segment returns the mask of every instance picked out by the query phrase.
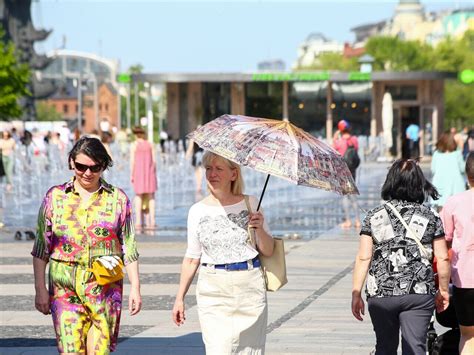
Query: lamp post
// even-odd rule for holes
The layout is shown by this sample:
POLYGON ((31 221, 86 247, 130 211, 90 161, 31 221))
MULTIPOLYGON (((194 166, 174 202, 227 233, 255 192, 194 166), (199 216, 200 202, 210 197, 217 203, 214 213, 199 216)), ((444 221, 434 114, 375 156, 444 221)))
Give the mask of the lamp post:
POLYGON ((135 122, 135 126, 138 126, 139 124, 139 106, 138 89, 139 89, 138 82, 135 81, 134 86, 134 108, 135 122))
POLYGON ((79 73, 78 77, 77 92, 78 90, 77 96, 78 94, 78 103, 77 122, 77 127, 79 131, 80 134, 84 133, 82 131, 82 75, 83 74, 79 73))
POLYGON ((153 143, 153 115, 152 106, 151 89, 151 85, 147 82, 144 83, 144 84, 146 92, 146 107, 148 131, 147 133, 148 139, 149 142, 153 143))
POLYGON ((98 87, 97 80, 95 74, 92 73, 92 75, 89 80, 92 81, 93 85, 94 98, 94 102, 95 122, 95 127, 98 131, 99 129, 99 118, 98 99, 98 87))
POLYGON ((126 100, 127 118, 127 129, 130 130, 131 128, 131 105, 130 101, 131 91, 131 86, 129 82, 126 85, 127 95, 126 100))

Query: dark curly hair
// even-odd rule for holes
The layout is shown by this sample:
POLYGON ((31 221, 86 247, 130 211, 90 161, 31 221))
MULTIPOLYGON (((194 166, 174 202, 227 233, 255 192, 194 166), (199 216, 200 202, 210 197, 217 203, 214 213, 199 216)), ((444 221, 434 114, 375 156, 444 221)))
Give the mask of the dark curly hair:
POLYGON ((409 159, 401 159, 394 162, 390 168, 382 188, 381 193, 382 199, 387 200, 395 199, 412 202, 416 202, 422 204, 428 196, 435 200, 439 199, 439 194, 437 190, 425 177, 419 165, 417 160, 409 159))
POLYGON ((99 139, 85 136, 79 139, 75 144, 69 153, 68 157, 68 161, 69 169, 72 169, 71 162, 76 159, 77 155, 82 154, 86 155, 93 160, 97 164, 101 165, 104 170, 112 166, 113 164, 112 158, 111 158, 106 149, 99 139))

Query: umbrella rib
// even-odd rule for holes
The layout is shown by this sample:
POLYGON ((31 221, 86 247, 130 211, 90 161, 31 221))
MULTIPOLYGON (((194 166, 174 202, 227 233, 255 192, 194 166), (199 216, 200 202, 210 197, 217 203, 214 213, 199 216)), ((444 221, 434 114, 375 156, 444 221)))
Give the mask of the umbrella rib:
MULTIPOLYGON (((297 148, 297 158, 299 155, 299 153, 301 149, 301 145, 300 143, 296 137, 295 131, 293 126, 290 122, 286 121, 284 121, 288 130, 290 139, 292 139, 295 144, 297 148)), ((297 174, 297 178, 299 178, 298 162, 298 159, 295 159, 295 171, 297 174)))

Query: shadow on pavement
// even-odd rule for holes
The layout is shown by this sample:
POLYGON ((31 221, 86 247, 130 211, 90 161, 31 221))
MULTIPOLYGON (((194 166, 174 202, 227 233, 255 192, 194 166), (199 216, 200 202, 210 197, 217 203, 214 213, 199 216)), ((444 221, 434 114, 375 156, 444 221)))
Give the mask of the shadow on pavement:
MULTIPOLYGON (((140 354, 154 353, 165 354, 186 354, 205 355, 204 345, 202 341, 202 336, 200 332, 195 332, 183 336, 173 337, 129 337, 119 338, 119 343, 115 354, 129 354, 136 353, 137 349, 140 349, 140 354)), ((16 337, 18 338, 4 338, 0 340, 0 348, 29 348, 56 347, 56 340, 52 338, 41 339, 16 337)))

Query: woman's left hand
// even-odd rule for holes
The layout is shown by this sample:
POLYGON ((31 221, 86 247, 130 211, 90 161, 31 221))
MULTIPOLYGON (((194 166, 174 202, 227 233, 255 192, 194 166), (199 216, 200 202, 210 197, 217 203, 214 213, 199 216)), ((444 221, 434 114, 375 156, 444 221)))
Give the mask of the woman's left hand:
POLYGON ((258 229, 262 228, 264 223, 264 217, 262 213, 260 212, 254 212, 250 214, 249 223, 249 227, 253 228, 258 229))
POLYGON ((353 291, 352 298, 352 305, 351 303, 352 312, 355 318, 360 321, 364 321, 363 320, 362 316, 365 315, 365 305, 360 293, 354 292, 353 291))
POLYGON ((139 288, 135 287, 132 286, 129 297, 129 311, 132 316, 136 314, 141 310, 142 302, 141 296, 139 288))
POLYGON ((448 308, 449 304, 449 292, 439 290, 436 294, 435 299, 436 310, 439 314, 440 313, 444 311, 448 308))

